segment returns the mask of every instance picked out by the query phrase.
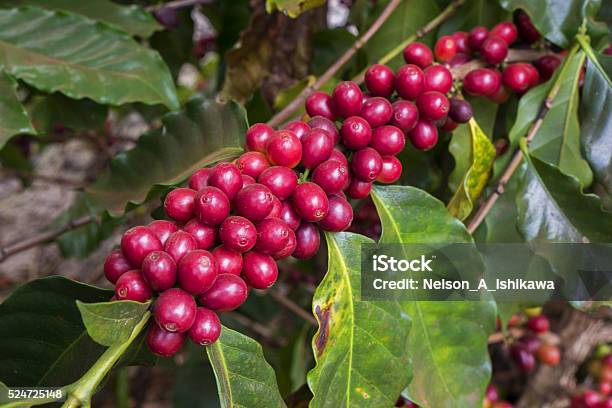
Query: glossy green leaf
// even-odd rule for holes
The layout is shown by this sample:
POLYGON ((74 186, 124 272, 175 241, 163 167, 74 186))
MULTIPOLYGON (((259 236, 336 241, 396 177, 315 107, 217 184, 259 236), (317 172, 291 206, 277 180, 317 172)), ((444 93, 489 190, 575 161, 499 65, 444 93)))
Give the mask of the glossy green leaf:
MULTIPOLYGON (((495 149, 488 137, 484 133, 474 118, 468 122, 469 132, 468 136, 470 141, 469 166, 457 190, 451 199, 448 205, 449 212, 454 216, 462 220, 468 217, 472 211, 474 203, 483 191, 487 184, 496 154, 495 149)), ((462 137, 464 135, 459 134, 452 137, 462 137)), ((453 152, 452 145, 449 149, 453 152)))
POLYGON ((127 341, 138 323, 140 322, 150 306, 150 302, 145 303, 130 301, 118 301, 95 303, 84 303, 77 300, 77 306, 79 310, 84 324, 90 337, 98 343, 104 346, 110 346, 114 344, 127 341))
POLYGON ((27 6, 37 7, 53 11, 58 11, 78 14, 96 21, 100 21, 113 26, 129 34, 147 38, 155 31, 162 29, 162 26, 154 19, 152 15, 146 12, 140 7, 136 5, 120 5, 109 0, 89 0, 85 1, 65 0, 0 0, 0 7, 5 8, 11 8, 27 6))
MULTIPOLYGON (((407 350, 412 360, 413 379, 409 387, 409 394, 420 406, 436 408, 445 407, 473 407, 481 404, 484 391, 490 379, 491 369, 487 347, 488 336, 494 330, 496 309, 494 303, 473 301, 463 302, 448 301, 444 302, 429 301, 423 302, 405 301, 402 308, 412 320, 407 350)), ((423 191, 412 187, 391 186, 374 188, 372 196, 382 223, 383 231, 380 243, 449 243, 472 242, 471 237, 461 222, 450 215, 442 202, 423 191)))
POLYGON ((325 2, 325 0, 266 0, 266 9, 269 14, 277 10, 286 14, 294 18, 298 16, 302 13, 310 9, 322 6, 325 2))
POLYGON ((75 302, 76 299, 85 302, 98 302, 107 301, 113 292, 100 289, 60 277, 50 277, 32 281, 16 289, 0 306, 0 381, 10 386, 62 386, 77 380, 104 351, 104 347, 97 344, 88 336, 75 302))
POLYGON ((156 52, 146 48, 128 36, 110 27, 78 15, 60 13, 36 8, 0 9, 0 65, 7 72, 34 87, 47 92, 59 91, 72 98, 78 99, 88 97, 102 104, 118 105, 130 102, 142 102, 148 104, 163 104, 172 109, 179 109, 175 88, 167 67, 156 52))
POLYGON ((465 0, 456 13, 455 13, 440 26, 438 37, 451 34, 457 31, 469 31, 476 26, 484 26, 490 29, 496 24, 507 18, 508 13, 500 7, 499 2, 487 0, 465 0))
POLYGON ((274 371, 265 359, 260 345, 254 340, 242 334, 224 326, 218 340, 206 348, 209 360, 215 373, 220 401, 223 408, 237 407, 252 408, 265 408, 286 407, 278 390, 274 371))
POLYGON ((90 129, 99 129, 103 127, 108 111, 107 107, 96 103, 89 99, 85 99, 77 100, 69 98, 59 93, 54 94, 34 97, 28 106, 31 117, 35 127, 41 134, 50 133, 55 130, 56 126, 77 130, 90 129))
POLYGON ((4 72, 0 71, 0 150, 4 146, 7 141, 13 136, 20 133, 35 134, 36 132, 24 108, 18 98, 16 93, 17 83, 4 72))
POLYGON ((320 326, 312 341, 316 364, 308 374, 308 384, 314 396, 309 407, 388 407, 393 405, 401 391, 409 382, 409 370, 406 349, 410 321, 402 311, 397 301, 373 302, 360 300, 361 286, 361 245, 374 242, 363 236, 351 233, 326 234, 328 253, 328 270, 324 278, 317 288, 313 298, 313 311, 320 326))

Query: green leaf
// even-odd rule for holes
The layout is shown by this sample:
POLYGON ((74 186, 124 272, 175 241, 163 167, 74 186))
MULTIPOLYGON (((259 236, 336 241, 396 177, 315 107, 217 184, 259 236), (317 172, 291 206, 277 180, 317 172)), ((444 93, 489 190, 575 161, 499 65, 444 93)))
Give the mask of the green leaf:
POLYGON ((98 343, 104 346, 110 346, 114 344, 127 341, 130 337, 134 329, 142 319, 150 306, 150 302, 145 303, 130 301, 118 301, 95 303, 84 303, 77 300, 76 304, 80 312, 84 324, 90 337, 98 343))
POLYGON ((325 2, 325 0, 266 0, 266 10, 269 14, 277 10, 288 15, 293 18, 295 18, 307 10, 322 6, 325 2))
POLYGON ((217 391, 214 372, 209 362, 202 351, 202 347, 191 342, 186 342, 186 345, 189 349, 189 355, 185 362, 177 367, 172 387, 172 408, 220 408, 220 401, 214 397, 217 391))
POLYGON ((260 345, 252 339, 224 326, 218 341, 206 347, 207 353, 215 374, 221 406, 225 408, 234 407, 263 408, 286 407, 277 388, 275 373, 271 366, 266 362, 260 345))
POLYGON ((54 130, 55 125, 76 130, 92 129, 99 129, 103 127, 108 111, 107 107, 96 103, 89 99, 85 99, 77 100, 69 98, 59 93, 48 95, 35 97, 28 106, 29 111, 36 128, 41 134, 50 133, 54 130))
POLYGON ((62 386, 77 380, 87 369, 104 352, 104 348, 90 339, 82 322, 75 300, 86 302, 101 302, 109 299, 113 292, 104 290, 56 276, 32 281, 16 289, 0 306, 0 381, 10 386, 62 386))
MULTIPOLYGON (((422 407, 472 407, 481 403, 484 391, 490 379, 491 369, 487 347, 488 335, 494 330, 496 310, 494 303, 470 301, 463 302, 449 301, 444 302, 428 301, 423 302, 407 301, 402 303, 404 310, 413 321, 406 352, 411 356, 414 378, 409 387, 409 395, 422 407)), ((443 203, 421 190, 404 186, 375 187, 372 196, 382 223, 383 231, 380 244, 397 243, 408 244, 413 243, 450 243, 473 242, 462 223, 448 213, 443 203)))
POLYGON ((0 149, 2 149, 6 142, 13 136, 20 133, 37 134, 24 108, 16 95, 17 83, 8 75, 4 72, 0 71, 0 149))
MULTIPOLYGON (((285 107, 303 91, 307 86, 311 86, 315 83, 316 79, 314 76, 310 75, 301 80, 286 88, 282 90, 275 96, 273 106, 275 110, 281 110, 285 107)), ((300 110, 295 112, 295 115, 300 114, 304 112, 304 108, 300 106, 300 110)))
MULTIPOLYGON (((495 148, 479 126, 475 119, 473 118, 468 122, 469 132, 468 136, 470 141, 469 167, 463 176, 461 183, 448 205, 449 212, 454 216, 462 220, 468 217, 472 211, 474 203, 483 191, 487 184, 496 154, 495 148)), ((453 140, 456 136, 465 137, 461 134, 453 136, 453 140)), ((453 151, 452 141, 449 150, 453 151)))
POLYGON ((312 342, 316 365, 308 374, 308 384, 314 396, 309 407, 333 407, 348 406, 386 407, 393 406, 399 394, 409 381, 408 360, 406 350, 410 321, 401 310, 399 303, 394 301, 374 302, 360 300, 361 286, 361 245, 374 242, 368 238, 354 233, 326 234, 328 249, 328 271, 316 290, 313 300, 313 310, 320 326, 312 342))
POLYGON ((144 47, 128 36, 110 27, 74 14, 66 14, 35 8, 0 10, 0 65, 10 74, 38 89, 49 92, 59 91, 72 98, 78 99, 88 97, 102 104, 118 105, 130 102, 142 102, 148 104, 163 104, 172 109, 179 109, 175 88, 167 67, 157 53, 144 47))
POLYGON ((507 19, 508 13, 502 9, 497 1, 483 0, 466 0, 460 7, 460 9, 441 25, 438 31, 438 37, 451 34, 457 31, 469 31, 476 26, 484 26, 490 29, 499 22, 507 19))
POLYGON ((96 21, 100 21, 113 26, 131 35, 139 36, 143 38, 147 38, 155 31, 162 29, 162 26, 154 19, 152 15, 146 12, 140 7, 136 5, 120 5, 108 0, 91 0, 85 1, 63 0, 0 0, 0 7, 5 8, 12 8, 28 6, 37 7, 53 11, 57 11, 78 14, 96 21))

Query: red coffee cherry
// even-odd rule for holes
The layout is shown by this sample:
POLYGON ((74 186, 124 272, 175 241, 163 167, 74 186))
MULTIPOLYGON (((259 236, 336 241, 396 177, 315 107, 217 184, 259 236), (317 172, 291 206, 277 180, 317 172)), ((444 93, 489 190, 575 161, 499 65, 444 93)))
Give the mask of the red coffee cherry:
POLYGON ((259 152, 246 152, 239 157, 236 161, 236 165, 240 171, 244 175, 248 175, 256 179, 266 169, 270 167, 270 165, 266 157, 263 153, 259 152))
POLYGON ((320 129, 312 129, 307 133, 302 142, 302 158, 301 163, 305 168, 312 169, 322 162, 328 159, 330 156, 334 147, 334 141, 332 136, 327 131, 320 129))
POLYGON ((253 177, 243 174, 242 176, 243 184, 243 188, 249 185, 255 184, 256 182, 256 181, 253 177))
POLYGON ((423 91, 424 83, 424 72, 416 65, 407 64, 399 68, 395 80, 395 88, 400 96, 405 99, 413 100, 423 91))
POLYGON ((267 255, 271 255, 280 251, 285 248, 289 235, 294 233, 293 231, 286 222, 278 218, 269 218, 259 222, 257 225, 257 242, 255 246, 256 251, 267 255))
POLYGON ((561 60, 557 57, 553 55, 547 55, 540 58, 533 62, 534 65, 538 71, 540 77, 543 82, 547 81, 551 78, 555 71, 561 64, 561 60))
POLYGON ((239 216, 230 216, 222 223, 219 232, 220 239, 227 248, 243 253, 252 249, 256 243, 257 237, 257 232, 254 224, 246 218, 239 216))
POLYGON ((549 329, 549 322, 547 318, 543 315, 539 315, 537 316, 533 316, 529 318, 527 324, 529 328, 536 333, 546 333, 549 329))
POLYGON ((510 347, 510 353, 513 360, 521 371, 525 373, 532 372, 535 368, 535 360, 534 355, 529 352, 519 345, 514 345, 510 347))
POLYGON ((215 187, 210 186, 202 189, 196 194, 195 201, 195 213, 201 223, 214 226, 219 224, 226 219, 230 212, 230 203, 228 198, 224 192, 215 187))
POLYGON ((526 63, 525 68, 529 73, 530 79, 530 87, 534 87, 538 85, 540 82, 540 76, 538 70, 532 65, 528 63, 526 63))
POLYGON ((337 195, 333 195, 329 197, 329 210, 327 215, 319 222, 319 226, 324 230, 329 231, 338 232, 346 230, 351 224, 353 219, 353 211, 351 206, 347 200, 337 195))
POLYGON ((194 214, 194 200, 196 191, 188 188, 177 188, 168 193, 164 201, 164 212, 171 218, 180 222, 184 222, 192 218, 194 214))
POLYGON ((334 144, 338 143, 340 136, 339 132, 335 124, 330 120, 324 117, 320 116, 316 116, 309 120, 308 125, 313 129, 322 129, 328 131, 332 135, 334 140, 334 144))
POLYGON ((501 22, 494 26, 489 34, 498 36, 503 39, 508 46, 512 45, 516 40, 518 36, 518 32, 517 28, 513 23, 505 21, 506 22, 501 22))
POLYGON ((488 98, 495 103, 500 104, 506 102, 509 98, 511 94, 507 87, 505 85, 501 85, 503 86, 500 86, 497 92, 490 96, 488 98))
POLYGON ((162 249, 162 245, 158 237, 149 229, 143 226, 137 226, 127 230, 123 235, 121 241, 121 249, 124 256, 133 267, 140 268, 143 260, 150 252, 160 250, 162 249))
POLYGON ((449 116, 454 122, 461 123, 467 123, 473 116, 473 111, 470 103, 466 100, 453 97, 450 100, 450 105, 449 116))
POLYGON ((313 257, 318 252, 320 245, 320 238, 319 231, 315 224, 303 222, 295 232, 296 240, 297 244, 292 256, 298 259, 307 259, 313 257))
POLYGON ((283 201, 282 204, 281 214, 280 214, 279 218, 286 222, 294 232, 298 228, 301 222, 301 218, 294 209, 290 201, 283 201))
POLYGON ((457 46, 452 36, 447 35, 440 38, 437 41, 434 48, 434 53, 437 60, 441 62, 448 62, 454 57, 457 52, 457 46))
POLYGON ((266 289, 271 286, 276 282, 278 275, 278 269, 275 259, 268 255, 254 251, 244 254, 244 264, 242 272, 242 275, 248 285, 257 289, 266 289))
POLYGON ((353 116, 346 119, 343 123, 341 129, 342 141, 343 145, 352 150, 357 150, 367 146, 371 140, 372 132, 370 124, 364 118, 357 116, 353 116))
POLYGON ((485 397, 488 401, 492 403, 497 402, 499 397, 496 389, 493 385, 489 384, 486 389, 485 393, 485 397))
POLYGON ((448 62, 448 66, 451 68, 455 68, 456 67, 464 64, 471 60, 471 59, 470 55, 463 53, 458 53, 448 62))
POLYGON ((115 287, 115 296, 117 300, 128 300, 140 302, 145 302, 152 297, 152 291, 144 279, 140 271, 138 270, 131 270, 122 274, 117 281, 115 287))
POLYGON ((197 191, 207 186, 208 184, 208 179, 212 169, 208 168, 202 168, 193 173, 190 177, 188 183, 189 188, 197 191))
POLYGON ((364 77, 365 85, 371 95, 375 96, 390 97, 394 90, 394 84, 395 76, 392 69, 382 64, 372 64, 367 70, 364 77))
POLYGON ((392 104, 393 110, 393 114, 389 123, 399 128, 404 132, 408 132, 413 129, 417 122, 419 117, 419 112, 415 104, 409 101, 398 100, 392 104))
POLYGON ((197 306, 195 300, 190 294, 179 288, 173 288, 165 291, 160 294, 154 305, 153 315, 158 325, 165 330, 169 332, 175 332, 184 333, 191 327, 194 321, 197 306))
POLYGON ((233 250, 221 245, 213 250, 212 253, 216 261, 217 266, 218 274, 229 274, 240 275, 242 269, 243 263, 242 253, 233 250))
POLYGON ((292 168, 298 164, 302 158, 302 145, 300 141, 294 133, 288 130, 280 130, 275 132, 272 138, 268 142, 266 146, 267 156, 271 164, 281 166, 292 168))
POLYGON ((265 219, 273 208, 273 196, 270 190, 265 185, 259 184, 254 184, 244 188, 238 192, 234 201, 235 210, 240 215, 252 221, 257 221, 265 219))
POLYGON ((216 313, 208 309, 199 306, 196 311, 194 322, 188 333, 188 335, 193 342, 200 345, 209 345, 215 342, 219 338, 221 331, 221 324, 216 313))
POLYGON ((262 153, 266 153, 266 145, 267 141, 271 138, 274 132, 274 129, 267 125, 263 123, 256 123, 250 127, 247 131, 245 136, 246 144, 246 150, 251 151, 257 151, 262 153))
POLYGON ((421 94, 417 99, 417 105, 419 109, 420 117, 434 121, 445 118, 447 116, 450 109, 450 103, 444 94, 436 91, 429 91, 421 94))
POLYGON ((437 144, 438 138, 438 132, 436 127, 431 123, 425 120, 419 120, 414 128, 408 135, 411 142, 417 149, 422 150, 428 150, 432 148, 437 144))
POLYGON ((152 290, 159 292, 172 288, 175 285, 177 276, 177 267, 175 262, 169 254, 163 251, 154 251, 147 255, 142 264, 142 276, 152 290))
POLYGON ((468 37, 468 45, 470 49, 474 52, 480 51, 482 45, 488 36, 488 31, 485 27, 481 26, 477 26, 470 31, 468 37))
POLYGON ((420 42, 414 42, 409 44, 404 48, 403 53, 403 57, 407 64, 412 64, 416 65, 421 68, 425 68, 433 63, 433 54, 430 48, 426 45, 420 42))
POLYGON ((161 328, 156 324, 151 324, 147 336, 147 345, 150 351, 155 354, 164 357, 169 357, 177 353, 182 347, 186 338, 185 333, 176 333, 169 332, 161 328))
POLYGON ((172 233, 178 230, 177 226, 173 222, 165 220, 155 220, 148 224, 147 227, 151 231, 157 236, 161 243, 163 245, 172 233))
POLYGON ((481 55, 485 61, 489 64, 494 65, 501 63, 506 57, 508 53, 508 47, 505 41, 501 37, 494 35, 489 35, 487 39, 483 43, 480 50, 481 55))
POLYGON ((525 92, 531 85, 532 78, 529 71, 530 70, 526 67, 530 64, 522 63, 516 63, 507 66, 504 70, 502 74, 502 80, 505 86, 506 86, 513 91, 518 92, 525 92))
POLYGON ((282 203, 276 196, 272 195, 273 205, 272 209, 268 215, 267 214, 266 218, 279 218, 282 210, 282 203))
MULTIPOLYGON (((368 182, 362 181, 356 178, 352 178, 346 190, 346 194, 351 198, 356 199, 360 199, 364 198, 368 196, 372 188, 372 182, 368 182)), ((381 166, 381 172, 382 170, 382 164, 381 166)))
POLYGON ((361 108, 363 95, 358 85, 352 81, 343 81, 334 88, 332 95, 332 99, 334 110, 338 116, 345 118, 359 114, 361 108))
POLYGON ((530 353, 535 354, 540 347, 541 343, 540 339, 534 335, 528 334, 523 336, 518 340, 517 344, 519 345, 530 353))
POLYGON ((329 160, 335 160, 340 162, 347 166, 348 166, 348 161, 345 155, 340 150, 336 149, 334 149, 331 154, 329 160))
POLYGON ((444 121, 443 125, 439 128, 443 131, 447 132, 451 132, 456 129, 459 125, 458 123, 447 117, 448 118, 443 119, 444 121))
POLYGON ((283 259, 291 255, 294 251, 297 245, 297 242, 295 237, 295 233, 292 229, 290 235, 289 233, 289 238, 284 248, 281 250, 271 255, 275 260, 278 260, 283 259))
POLYGON ((453 79, 452 75, 449 70, 445 66, 439 65, 433 65, 427 68, 424 72, 423 92, 432 91, 437 91, 444 94, 448 93, 451 89, 453 84, 453 79))
POLYGON ((183 227, 183 231, 189 233, 195 240, 197 245, 197 249, 202 249, 207 250, 215 244, 216 240, 216 228, 202 223, 196 219, 192 219, 183 227))
POLYGON ((481 68, 472 71, 465 76, 463 83, 463 89, 467 92, 472 95, 490 96, 496 93, 499 89, 501 85, 501 82, 499 77, 494 70, 486 68, 481 68))
POLYGON ((311 182, 305 182, 297 186, 292 196, 292 205, 298 215, 303 219, 309 222, 317 222, 324 218, 327 213, 329 204, 327 196, 320 186, 311 182))
POLYGON ((296 120, 288 123, 282 128, 293 132, 298 138, 301 141, 305 135, 310 129, 310 126, 304 122, 300 120, 296 120))
POLYGON ((336 160, 327 160, 319 165, 312 174, 312 181, 323 189, 327 195, 335 194, 341 192, 348 182, 349 176, 349 171, 347 165, 336 160))
POLYGON ((543 343, 537 351, 537 357, 539 361, 546 365, 553 366, 558 365, 562 356, 558 347, 554 345, 543 343))
POLYGON ((170 236, 164 246, 164 250, 171 255, 174 261, 178 263, 183 256, 189 252, 193 250, 197 249, 197 243, 194 237, 190 234, 184 231, 177 231, 170 236))
POLYGON ((212 170, 208 180, 208 186, 216 187, 223 191, 229 200, 232 201, 235 195, 242 187, 242 177, 240 171, 236 165, 227 162, 223 162, 216 165, 212 170))
POLYGON ((389 122, 393 113, 393 110, 390 102, 386 98, 380 97, 372 97, 367 99, 363 104, 359 115, 367 121, 373 129, 374 128, 384 125, 389 122))
POLYGON ((212 287, 218 273, 216 260, 210 252, 205 250, 194 250, 184 255, 178 264, 178 281, 181 288, 191 294, 195 295, 202 294, 212 287))
POLYGON ((393 183, 397 181, 400 177, 402 172, 402 166, 400 161, 394 156, 382 156, 382 168, 380 173, 376 180, 376 181, 387 184, 393 183))
POLYGON ((370 182, 374 181, 379 174, 382 168, 382 158, 378 151, 369 147, 367 147, 354 153, 351 162, 351 170, 355 177, 363 181, 370 182))
POLYGON ((291 196, 298 183, 298 178, 296 173, 287 167, 275 166, 264 171, 259 178, 259 183, 265 186, 277 197, 281 200, 285 200, 291 196))
POLYGON ((468 33, 463 31, 459 31, 457 32, 456 32, 451 35, 455 43, 457 53, 469 54, 471 50, 470 49, 468 43, 468 33))
POLYGON ((219 274, 211 289, 198 297, 201 304, 206 308, 217 311, 230 311, 235 309, 244 303, 248 296, 248 288, 245 282, 239 276, 232 274, 219 274))
MULTIPOLYGON (((381 155, 395 155, 401 152, 405 145, 405 135, 400 129, 394 126, 388 125, 379 127, 374 130, 370 146, 376 150, 381 155)), ((366 180, 361 177, 357 177, 365 181, 372 181, 376 178, 370 180, 369 178, 366 180)))
POLYGON ((326 93, 317 91, 308 96, 305 103, 305 108, 308 115, 312 117, 316 116, 320 116, 325 117, 331 120, 335 119, 335 115, 332 101, 332 97, 326 93))
POLYGON ((113 250, 107 257, 104 264, 104 274, 108 281, 112 283, 116 283, 120 276, 131 269, 131 266, 127 259, 122 254, 121 250, 113 250))
POLYGON ((528 14, 520 9, 515 11, 514 16, 514 22, 516 25, 518 33, 521 38, 524 42, 528 44, 532 44, 538 41, 541 37, 541 35, 533 24, 528 14))

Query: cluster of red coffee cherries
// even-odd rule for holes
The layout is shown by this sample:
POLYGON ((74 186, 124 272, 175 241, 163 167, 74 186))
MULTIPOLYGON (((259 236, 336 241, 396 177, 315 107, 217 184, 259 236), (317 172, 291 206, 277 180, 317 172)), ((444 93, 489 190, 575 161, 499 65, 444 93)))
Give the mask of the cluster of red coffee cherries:
POLYGON ((588 366, 589 382, 597 387, 597 389, 584 389, 571 397, 571 408, 612 408, 612 355, 609 344, 602 344, 596 349, 594 358, 589 362, 588 366))
POLYGON ((528 317, 525 321, 522 315, 514 315, 508 323, 508 327, 514 327, 525 326, 526 332, 510 346, 510 356, 518 368, 525 373, 530 373, 534 371, 536 367, 536 361, 540 361, 543 364, 553 366, 559 364, 561 357, 561 353, 559 347, 552 341, 555 337, 549 334, 550 323, 547 317, 541 313, 540 308, 535 308, 536 313, 528 317))

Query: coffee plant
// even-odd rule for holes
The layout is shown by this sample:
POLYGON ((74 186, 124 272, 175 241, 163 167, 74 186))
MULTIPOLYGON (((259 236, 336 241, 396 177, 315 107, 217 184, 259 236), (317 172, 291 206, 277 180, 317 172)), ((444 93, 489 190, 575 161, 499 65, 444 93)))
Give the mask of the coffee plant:
MULTIPOLYGON (((603 408, 612 406, 612 315, 609 301, 497 301, 487 296, 474 301, 404 300, 370 301, 361 296, 361 247, 368 244, 430 244, 611 243, 612 237, 612 60, 610 4, 599 0, 552 1, 474 0, 280 1, 113 1, 0 0, 0 204, 3 233, 0 237, 0 405, 10 407, 48 406, 323 407, 568 407, 603 408), (47 152, 76 140, 88 144, 92 163, 86 183, 77 186, 63 174, 42 177, 35 169, 47 152), (39 183, 64 184, 51 213, 38 211, 36 232, 9 221, 23 209, 11 204, 17 190, 35 191, 39 183), (70 271, 54 264, 23 278, 14 260, 31 253, 25 263, 34 263, 39 246, 50 243, 61 251, 56 260, 72 258, 70 271), (23 239, 4 240, 15 227, 23 239), (44 387, 40 394, 14 393, 44 387)), ((553 271, 565 261, 542 250, 537 259, 553 271)), ((51 205, 52 199, 34 193, 23 206, 39 208, 51 205)), ((485 263, 486 274, 498 277, 498 265, 485 263)))

